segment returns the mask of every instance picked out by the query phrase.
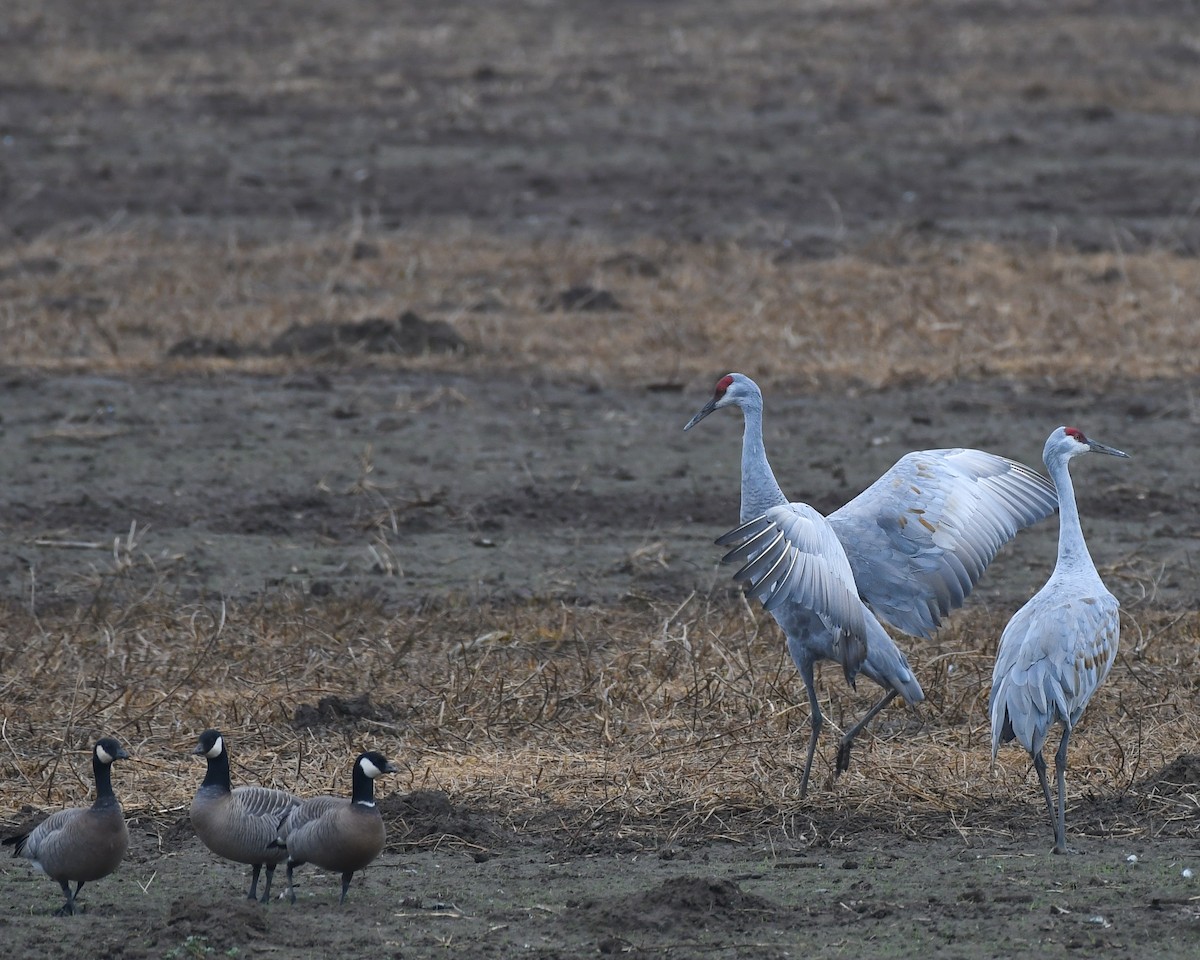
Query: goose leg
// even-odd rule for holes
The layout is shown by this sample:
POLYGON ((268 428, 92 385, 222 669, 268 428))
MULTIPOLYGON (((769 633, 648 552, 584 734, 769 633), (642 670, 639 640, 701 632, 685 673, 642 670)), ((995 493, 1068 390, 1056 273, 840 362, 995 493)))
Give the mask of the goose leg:
POLYGON ((69 881, 63 880, 60 885, 67 899, 63 906, 53 914, 56 916, 67 916, 74 915, 77 911, 77 897, 84 884, 82 881, 77 882, 74 892, 71 891, 69 881))
POLYGON ((266 875, 264 891, 262 897, 261 902, 265 903, 269 902, 270 897, 270 893, 273 877, 275 870, 275 864, 268 864, 266 867, 266 875))
POLYGON ((1064 727, 1062 738, 1055 759, 1058 796, 1058 810, 1056 824, 1056 841, 1054 852, 1059 854, 1068 852, 1065 840, 1065 810, 1066 798, 1065 775, 1067 763, 1067 749, 1070 733, 1069 727, 1064 727))
POLYGON ((252 880, 247 898, 251 900, 257 900, 257 887, 259 880, 262 864, 254 864, 252 870, 252 880))
POLYGON ((296 901, 293 884, 293 877, 294 863, 289 860, 287 866, 287 895, 290 903, 294 905, 296 901))
POLYGON ((857 736, 879 712, 883 710, 897 695, 897 690, 891 689, 853 726, 844 734, 839 744, 836 762, 836 773, 840 774, 849 768, 851 748, 854 740, 857 736))
POLYGON ((342 881, 341 896, 339 902, 339 906, 344 904, 354 871, 347 871, 342 873, 342 881))
POLYGON ((54 916, 69 916, 75 914, 75 894, 72 893, 70 883, 65 880, 61 880, 60 885, 66 898, 64 905, 55 912, 54 916))

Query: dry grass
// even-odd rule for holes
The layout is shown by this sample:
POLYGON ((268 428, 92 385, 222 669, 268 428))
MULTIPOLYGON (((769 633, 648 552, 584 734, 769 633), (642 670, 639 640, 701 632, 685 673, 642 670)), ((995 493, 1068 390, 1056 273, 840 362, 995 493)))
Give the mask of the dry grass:
POLYGON ((450 322, 469 343, 469 356, 424 356, 404 362, 425 369, 540 371, 601 381, 680 382, 737 368, 764 379, 809 387, 838 381, 870 385, 980 377, 1051 378, 1058 382, 1185 376, 1200 372, 1194 319, 1200 312, 1200 261, 1157 251, 1135 255, 1024 252, 983 243, 949 244, 892 236, 830 261, 803 261, 736 246, 692 246, 647 240, 618 247, 592 238, 556 243, 492 237, 462 230, 369 237, 379 256, 354 257, 363 230, 349 227, 344 234, 261 244, 168 238, 133 229, 48 237, 0 253, 0 341, 8 362, 50 368, 79 366, 117 370, 188 366, 280 370, 295 365, 293 359, 166 361, 166 350, 185 337, 227 338, 245 346, 266 343, 294 323, 396 316, 405 309, 450 322), (582 313, 543 309, 543 300, 579 283, 610 290, 626 310, 582 313))
MULTIPOLYGON (((731 595, 691 598, 675 610, 644 603, 599 610, 542 603, 496 608, 448 605, 389 616, 366 607, 334 604, 317 609, 286 601, 215 609, 151 597, 125 606, 38 618, 10 609, 3 628, 0 699, 6 704, 0 769, 0 807, 10 812, 25 804, 51 808, 84 799, 90 787, 85 750, 100 731, 119 735, 137 756, 116 777, 126 808, 145 818, 179 817, 200 778, 200 762, 186 755, 201 728, 219 725, 233 744, 236 779, 283 785, 305 793, 347 789, 349 759, 362 746, 380 747, 404 765, 386 793, 431 787, 515 827, 552 830, 583 844, 595 830, 651 843, 782 830, 821 843, 868 824, 910 837, 1004 830, 1043 816, 1035 781, 1019 748, 1006 748, 993 775, 985 705, 994 644, 1002 623, 986 611, 966 611, 933 642, 907 644, 929 698, 919 718, 894 708, 859 746, 849 775, 829 781, 834 735, 822 740, 813 796, 801 803, 796 790, 807 737, 807 705, 773 623, 731 595), (294 723, 297 707, 342 697, 313 728, 294 723), (366 696, 368 715, 351 717, 354 698, 366 696)), ((1141 612, 1127 616, 1125 649, 1108 683, 1095 700, 1072 745, 1072 793, 1109 797, 1101 830, 1118 833, 1195 832, 1196 793, 1155 791, 1144 779, 1196 744, 1200 728, 1194 709, 1200 616, 1141 612)), ((850 694, 835 671, 825 671, 821 694, 830 719, 843 726, 866 708, 873 688, 850 694)))

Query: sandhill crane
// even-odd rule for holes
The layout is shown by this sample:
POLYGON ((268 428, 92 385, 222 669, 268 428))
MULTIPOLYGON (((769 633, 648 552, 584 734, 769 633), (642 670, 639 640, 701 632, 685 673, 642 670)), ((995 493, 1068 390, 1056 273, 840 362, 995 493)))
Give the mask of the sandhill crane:
POLYGON ((733 405, 743 411, 744 423, 741 469, 741 526, 718 539, 718 545, 737 544, 724 559, 748 562, 735 574, 773 615, 786 635, 788 650, 805 684, 813 723, 799 793, 805 797, 817 741, 823 724, 812 672, 818 660, 838 661, 851 685, 859 671, 884 688, 885 694, 840 740, 836 772, 847 770, 853 738, 899 693, 912 706, 925 697, 905 658, 880 623, 880 619, 909 634, 929 638, 944 616, 962 603, 1000 547, 1023 528, 1051 514, 1058 504, 1051 483, 1021 463, 972 449, 928 450, 907 454, 859 496, 826 518, 805 503, 789 503, 778 484, 766 456, 762 434, 763 397, 758 386, 746 376, 734 372, 718 380, 713 397, 684 427, 688 430, 714 410, 733 405))
POLYGON ((1059 427, 1048 437, 1042 457, 1058 491, 1060 518, 1059 540, 1056 567, 1046 584, 1012 617, 1001 636, 994 669, 990 705, 993 762, 1001 743, 1017 739, 1032 756, 1055 833, 1054 853, 1065 853, 1065 772, 1069 737, 1094 692, 1106 678, 1116 657, 1119 635, 1119 603, 1104 585, 1092 561, 1083 536, 1069 468, 1071 458, 1091 451, 1128 459, 1128 454, 1091 440, 1075 428, 1059 427), (1058 800, 1056 817, 1042 752, 1051 724, 1062 725, 1062 736, 1055 758, 1058 800))

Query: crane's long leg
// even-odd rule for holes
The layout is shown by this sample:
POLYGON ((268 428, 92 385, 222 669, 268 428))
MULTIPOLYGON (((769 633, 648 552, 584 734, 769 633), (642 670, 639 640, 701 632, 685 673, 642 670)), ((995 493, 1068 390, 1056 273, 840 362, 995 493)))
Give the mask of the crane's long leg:
POLYGON ((801 800, 806 797, 808 784, 812 765, 819 737, 824 721, 819 705, 814 680, 812 663, 798 664, 806 689, 810 703, 811 715, 811 730, 806 760, 801 781, 800 792, 801 800))
POLYGON ((891 689, 874 705, 867 712, 856 724, 846 731, 840 741, 836 761, 836 773, 840 774, 849 768, 851 749, 854 740, 857 736, 877 714, 885 708, 898 694, 897 690, 891 689))
POLYGON ((1066 798, 1065 775, 1067 763, 1067 748, 1071 730, 1068 726, 1064 726, 1062 738, 1055 759, 1058 796, 1058 811, 1056 825, 1056 843, 1054 853, 1068 853, 1065 839, 1065 808, 1066 798))
POLYGON ((1039 753, 1033 756, 1034 767, 1038 774, 1044 798, 1051 820, 1053 827, 1056 820, 1056 812, 1047 778, 1046 764, 1043 756, 1039 753))

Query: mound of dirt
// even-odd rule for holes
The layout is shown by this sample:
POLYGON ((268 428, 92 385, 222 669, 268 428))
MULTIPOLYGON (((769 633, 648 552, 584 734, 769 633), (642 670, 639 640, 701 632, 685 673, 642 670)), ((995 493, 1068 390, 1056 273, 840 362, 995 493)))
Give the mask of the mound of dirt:
POLYGON ((1162 796, 1177 796, 1183 794, 1200 794, 1200 754, 1187 753, 1180 755, 1163 767, 1139 781, 1137 787, 1139 791, 1148 794, 1152 793, 1162 796))
POLYGON ((338 323, 323 321, 307 324, 295 323, 269 343, 243 345, 231 339, 200 336, 183 338, 168 349, 167 356, 173 358, 213 357, 231 359, 253 356, 307 357, 330 361, 343 361, 357 354, 417 356, 430 353, 460 353, 466 351, 466 343, 451 325, 443 321, 428 321, 411 311, 405 311, 396 321, 374 316, 357 322, 338 323))
POLYGON ((451 837, 476 845, 486 847, 494 845, 505 838, 504 832, 487 816, 458 806, 443 791, 419 790, 407 795, 392 795, 379 802, 380 811, 388 821, 399 820, 403 822, 396 832, 407 843, 415 843, 430 837, 451 837))
POLYGON ((542 298, 540 305, 543 311, 551 312, 560 310, 566 312, 615 312, 624 310, 623 306, 610 291, 585 285, 579 285, 560 291, 555 295, 542 298))
POLYGON ((244 949, 248 943, 266 936, 268 931, 268 919, 262 905, 250 900, 239 898, 226 899, 217 904, 197 902, 181 897, 172 903, 167 918, 167 929, 163 934, 163 939, 190 945, 195 955, 215 955, 226 954, 233 948, 244 949))
POLYGON ((277 337, 267 348, 267 354, 279 356, 301 356, 340 357, 351 353, 417 355, 428 353, 456 353, 465 351, 467 345, 453 327, 442 321, 427 321, 411 311, 406 311, 395 321, 376 317, 350 323, 319 322, 305 325, 294 324, 277 337))
POLYGON ((352 698, 345 698, 334 695, 321 698, 315 707, 309 703, 302 703, 295 708, 292 725, 298 729, 310 729, 347 724, 352 725, 361 720, 372 720, 391 719, 391 715, 372 702, 369 694, 361 694, 352 698))
POLYGON ((252 353, 261 352, 251 348, 246 348, 230 338, 215 338, 203 336, 185 337, 167 350, 168 358, 178 358, 215 357, 229 359, 238 359, 252 353))
POLYGON ((756 924, 776 918, 779 909, 767 899, 743 892, 734 881, 709 877, 683 876, 668 880, 652 890, 636 892, 610 899, 579 904, 581 914, 590 917, 592 924, 607 928, 634 928, 660 930, 676 927, 703 927, 709 924, 717 924, 739 930, 743 924, 756 924))

